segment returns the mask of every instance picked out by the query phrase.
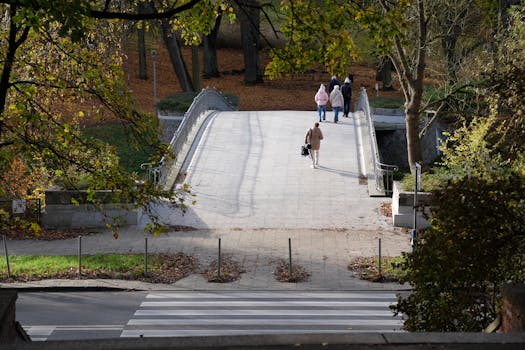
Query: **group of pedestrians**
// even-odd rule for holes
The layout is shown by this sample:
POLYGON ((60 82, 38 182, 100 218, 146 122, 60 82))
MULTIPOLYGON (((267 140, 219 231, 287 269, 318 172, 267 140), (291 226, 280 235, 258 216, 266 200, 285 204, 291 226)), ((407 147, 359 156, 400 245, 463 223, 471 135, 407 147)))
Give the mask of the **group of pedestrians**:
POLYGON ((350 112, 350 108, 352 93, 352 89, 351 85, 353 76, 350 74, 345 80, 342 88, 336 76, 332 76, 329 86, 329 91, 327 92, 324 84, 321 84, 319 89, 315 95, 314 99, 317 105, 317 109, 319 117, 319 122, 314 122, 314 127, 309 129, 305 136, 305 144, 308 144, 312 163, 311 167, 315 169, 319 167, 319 153, 321 141, 324 137, 322 132, 319 127, 319 123, 326 120, 326 115, 327 105, 329 101, 334 113, 334 123, 338 123, 338 118, 341 107, 343 112, 343 116, 347 117, 350 112))
POLYGON ((338 123, 339 119, 339 113, 342 109, 344 118, 349 116, 352 93, 352 75, 349 75, 345 80, 343 85, 341 88, 339 81, 336 76, 332 76, 329 86, 328 93, 324 84, 320 85, 319 89, 315 95, 314 99, 317 105, 317 109, 319 117, 319 122, 326 121, 326 115, 327 105, 329 101, 334 113, 334 123, 338 123))

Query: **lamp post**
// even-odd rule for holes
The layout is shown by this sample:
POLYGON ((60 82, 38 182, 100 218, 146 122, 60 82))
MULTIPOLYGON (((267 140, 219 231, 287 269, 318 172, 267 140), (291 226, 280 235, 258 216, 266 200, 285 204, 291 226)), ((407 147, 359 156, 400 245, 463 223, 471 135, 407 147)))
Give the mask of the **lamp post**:
POLYGON ((153 103, 155 114, 157 114, 156 106, 157 98, 157 92, 156 69, 156 65, 157 51, 155 50, 151 50, 151 55, 153 67, 153 103))

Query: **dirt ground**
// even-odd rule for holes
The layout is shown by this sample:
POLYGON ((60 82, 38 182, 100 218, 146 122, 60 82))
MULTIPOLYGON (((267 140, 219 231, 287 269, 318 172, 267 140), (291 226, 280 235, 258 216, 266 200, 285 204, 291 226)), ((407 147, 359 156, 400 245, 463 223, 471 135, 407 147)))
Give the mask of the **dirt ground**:
MULTIPOLYGON (((221 78, 201 79, 201 87, 212 87, 222 92, 236 94, 239 98, 239 110, 315 110, 316 106, 313 98, 321 83, 328 85, 331 76, 326 72, 319 72, 290 76, 285 78, 273 80, 265 79, 264 83, 254 86, 245 86, 243 73, 231 73, 241 71, 244 67, 242 50, 233 48, 223 48, 218 50, 218 61, 221 78)), ((138 51, 128 51, 128 60, 124 65, 128 78, 129 84, 142 110, 154 112, 152 63, 149 57, 147 58, 148 80, 142 80, 138 79, 138 51)), ((156 66, 157 74, 157 99, 159 100, 168 95, 180 92, 181 89, 173 72, 167 51, 159 44, 157 50, 158 54, 156 66)), ((359 87, 364 86, 370 94, 374 90, 375 80, 375 68, 371 65, 356 64, 349 69, 354 76, 354 88, 353 99, 357 99, 359 87)), ((401 97, 400 91, 379 92, 382 97, 401 97)), ((269 60, 267 53, 263 52, 261 56, 261 63, 264 68, 269 60)), ((191 64, 190 49, 185 49, 183 53, 185 57, 187 64, 191 64)), ((202 63, 202 50, 199 54, 202 63)))

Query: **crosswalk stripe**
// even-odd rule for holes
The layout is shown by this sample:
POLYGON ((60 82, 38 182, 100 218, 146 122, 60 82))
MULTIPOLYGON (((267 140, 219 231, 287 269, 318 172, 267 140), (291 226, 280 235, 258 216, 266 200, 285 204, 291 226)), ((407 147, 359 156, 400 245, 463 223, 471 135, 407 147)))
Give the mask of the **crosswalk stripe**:
POLYGON ((370 316, 374 315, 379 316, 392 316, 392 312, 388 311, 348 310, 275 310, 234 310, 236 309, 230 310, 208 309, 204 310, 200 309, 189 310, 173 309, 162 309, 158 310, 138 310, 135 312, 135 316, 201 316, 207 315, 234 316, 270 315, 271 316, 353 316, 370 316))
POLYGON ((207 298, 220 299, 240 299, 245 298, 250 299, 267 298, 275 299, 277 295, 281 299, 290 299, 313 298, 317 299, 321 298, 336 299, 357 299, 361 298, 372 299, 391 299, 396 300, 396 294, 390 293, 367 292, 367 294, 351 292, 347 293, 333 292, 278 292, 219 292, 192 292, 190 295, 186 293, 180 293, 166 292, 162 293, 151 293, 146 296, 147 299, 184 299, 188 298, 195 299, 203 299, 207 298))
MULTIPOLYGON (((140 325, 187 326, 192 326, 199 325, 206 326, 213 325, 220 326, 229 325, 242 326, 251 325, 274 326, 287 326, 291 324, 299 326, 308 325, 318 325, 320 321, 315 319, 202 319, 133 319, 128 321, 127 325, 134 326, 140 325)), ((322 320, 322 324, 326 326, 337 325, 343 325, 348 326, 353 325, 367 325, 402 326, 404 322, 400 319, 395 319, 390 319, 326 319, 322 320)))
POLYGON ((153 302, 142 302, 140 307, 202 307, 206 306, 229 307, 241 307, 245 306, 256 307, 298 307, 311 306, 334 307, 388 307, 395 304, 395 302, 383 302, 373 301, 369 302, 361 301, 346 301, 336 302, 312 300, 313 301, 282 301, 278 300, 274 301, 225 301, 221 300, 219 301, 175 301, 153 302))
POLYGON ((149 293, 124 328, 121 337, 165 337, 263 334, 310 333, 388 332, 401 331, 404 322, 402 316, 395 316, 389 307, 395 305, 397 300, 395 293, 367 292, 284 292, 157 292, 149 293))
MULTIPOLYGON (((275 330, 263 330, 259 329, 243 330, 207 330, 127 330, 123 331, 121 337, 174 337, 197 336, 225 336, 248 335, 281 334, 309 334, 313 333, 313 329, 308 329, 282 330, 278 332, 275 330)), ((387 333, 396 332, 396 330, 384 328, 386 329, 362 330, 354 330, 350 329, 346 330, 315 330, 316 334, 325 333, 333 334, 336 333, 353 333, 357 332, 362 333, 387 333)))

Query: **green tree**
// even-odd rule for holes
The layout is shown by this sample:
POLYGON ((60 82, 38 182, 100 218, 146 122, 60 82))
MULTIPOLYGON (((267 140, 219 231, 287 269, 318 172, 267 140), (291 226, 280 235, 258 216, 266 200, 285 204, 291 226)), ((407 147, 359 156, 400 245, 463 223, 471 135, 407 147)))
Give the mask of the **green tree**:
MULTIPOLYGON (((147 181, 143 185, 137 174, 124 173, 113 148, 95 139, 86 138, 81 131, 82 122, 87 116, 92 120, 103 119, 121 123, 130 129, 139 138, 129 141, 137 144, 148 144, 156 149, 152 161, 158 160, 167 150, 159 144, 156 137, 158 130, 155 117, 138 111, 123 78, 121 63, 120 34, 122 23, 113 19, 129 21, 170 18, 181 12, 191 10, 199 1, 189 1, 179 6, 171 1, 162 2, 163 8, 154 14, 135 13, 137 5, 130 2, 130 9, 121 7, 121 2, 84 0, 80 1, 0 1, 0 141, 0 168, 5 171, 18 159, 29 166, 29 172, 44 169, 53 177, 67 177, 72 174, 85 173, 90 179, 89 198, 94 200, 93 190, 100 188, 112 190, 118 200, 133 201, 147 210, 154 199, 161 197, 178 201, 183 200, 180 194, 173 191, 163 191, 147 181)), ((158 225, 151 229, 158 233, 158 225)))
POLYGON ((517 11, 510 17, 511 26, 497 37, 498 45, 494 60, 486 68, 482 95, 492 104, 490 115, 475 118, 451 136, 443 150, 443 169, 451 175, 451 179, 434 194, 434 203, 440 203, 433 210, 430 228, 420 233, 417 247, 413 253, 407 254, 404 266, 407 272, 406 279, 413 287, 413 292, 406 298, 401 298, 394 309, 407 315, 406 328, 413 331, 480 331, 497 316, 501 287, 508 282, 525 282, 525 202, 523 195, 525 188, 525 112, 521 103, 525 97, 525 44, 524 40, 525 18, 523 12, 517 11))
POLYGON ((423 160, 420 145, 420 115, 429 106, 423 103, 424 85, 427 72, 429 53, 435 61, 438 52, 431 52, 431 48, 440 47, 435 43, 442 43, 447 49, 445 55, 449 63, 450 74, 454 79, 457 74, 459 58, 455 54, 459 49, 457 42, 463 33, 463 28, 470 28, 463 20, 470 12, 469 21, 479 14, 475 10, 463 11, 474 2, 462 1, 464 7, 456 6, 445 11, 446 1, 432 1, 422 0, 412 1, 400 0, 394 1, 374 0, 357 2, 340 0, 317 1, 313 0, 283 1, 282 11, 286 14, 286 23, 281 29, 289 41, 285 49, 272 51, 272 61, 267 67, 266 73, 271 77, 276 77, 285 72, 302 72, 315 65, 325 67, 330 73, 341 76, 346 74, 351 63, 364 52, 373 57, 388 57, 393 64, 405 99, 407 150, 410 168, 414 171, 414 164, 423 160), (449 33, 444 29, 453 24, 453 32, 449 33))

